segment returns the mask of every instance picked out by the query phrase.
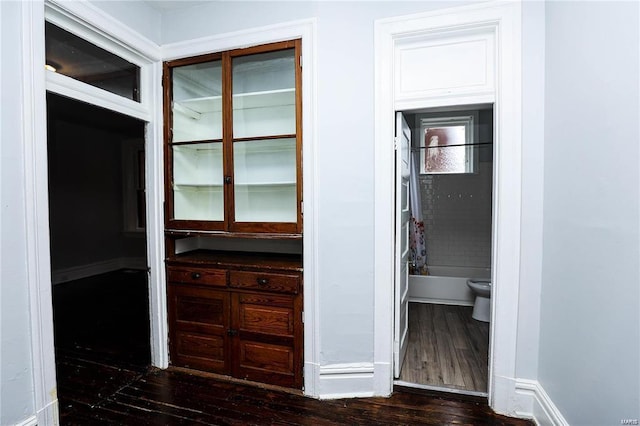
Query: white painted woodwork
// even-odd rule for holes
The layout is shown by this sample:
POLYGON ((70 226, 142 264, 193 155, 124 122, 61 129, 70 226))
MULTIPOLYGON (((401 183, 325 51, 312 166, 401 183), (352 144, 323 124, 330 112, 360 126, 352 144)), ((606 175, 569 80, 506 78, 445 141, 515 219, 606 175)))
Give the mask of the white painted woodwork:
MULTIPOLYGON (((520 275, 522 158, 521 153, 522 136, 521 123, 521 3, 497 3, 489 2, 417 15, 377 20, 375 31, 376 70, 375 79, 376 94, 375 209, 375 325, 376 341, 374 360, 381 370, 393 364, 393 328, 394 314, 392 294, 395 258, 394 243, 394 217, 393 151, 394 112, 406 109, 494 102, 495 120, 494 160, 495 165, 492 281, 493 285, 491 330, 490 335, 489 404, 497 412, 515 414, 514 399, 517 344, 520 275), (455 36, 456 32, 471 35, 473 30, 494 36, 494 50, 491 54, 495 77, 494 86, 486 85, 486 90, 472 90, 473 85, 456 92, 451 84, 441 92, 414 83, 412 94, 400 93, 403 72, 398 70, 398 51, 415 41, 455 36)), ((379 394, 390 393, 393 381, 393 370, 388 368, 388 382, 377 380, 379 394)))
POLYGON ((395 163, 396 200, 395 211, 395 266, 394 329, 394 376, 399 378, 407 347, 408 337, 408 305, 409 257, 410 208, 409 196, 411 141, 411 130, 402 113, 396 112, 395 163))
MULTIPOLYGON (((26 415, 29 410, 36 415, 28 417, 22 424, 55 425, 58 421, 58 403, 56 391, 56 372, 55 368, 49 234, 46 127, 46 106, 45 71, 42 65, 45 56, 44 37, 44 7, 41 1, 21 2, 19 15, 10 10, 8 17, 21 19, 19 30, 14 33, 20 36, 2 48, 10 53, 15 46, 22 53, 15 55, 16 66, 21 68, 22 78, 14 82, 21 87, 22 98, 12 97, 9 91, 3 93, 3 105, 10 104, 19 111, 20 120, 12 125, 17 131, 13 134, 3 132, 3 136, 7 134, 16 138, 12 141, 22 145, 23 157, 15 157, 14 162, 23 162, 24 172, 24 217, 12 219, 10 208, 3 208, 3 224, 22 219, 25 227, 24 257, 17 257, 19 262, 25 262, 29 298, 28 302, 31 354, 25 353, 24 358, 30 361, 30 371, 33 381, 32 394, 26 399, 19 395, 15 399, 2 397, 21 406, 26 415)), ((3 341, 10 341, 20 346, 22 342, 3 330, 3 341)), ((12 293, 3 291, 3 307, 10 305, 4 298, 12 293)), ((16 258, 3 251, 2 256, 15 262, 16 258)), ((22 366, 25 376, 29 370, 28 361, 22 366)), ((3 230, 3 238, 11 238, 11 234, 3 230)), ((3 16, 1 20, 6 29, 7 17, 3 16)), ((24 330, 15 325, 6 329, 24 330)), ((21 176, 16 174, 15 179, 20 182, 21 176)), ((11 142, 3 139, 3 144, 11 142)), ((19 304, 15 307, 27 307, 19 304)), ((5 381, 9 378, 3 375, 5 381)))
POLYGON ((493 29, 487 28, 430 33, 423 36, 417 36, 398 42, 395 52, 395 71, 397 75, 394 88, 396 100, 400 101, 430 97, 455 97, 488 94, 493 94, 495 85, 494 58, 494 40, 493 29))
POLYGON ((158 83, 161 77, 158 47, 125 26, 86 2, 57 3, 37 1, 23 3, 24 12, 23 29, 23 52, 27 52, 23 69, 24 102, 25 112, 31 119, 24 121, 28 134, 24 139, 26 188, 28 261, 34 386, 38 424, 47 425, 58 424, 53 341, 49 239, 48 230, 48 203, 45 95, 48 90, 150 122, 146 135, 147 254, 150 270, 150 300, 152 347, 152 363, 159 367, 167 367, 165 289, 163 268, 164 244, 161 233, 163 188, 161 142, 161 95, 158 83), (66 77, 47 72, 37 64, 44 61, 44 22, 45 14, 47 19, 141 66, 141 80, 142 98, 139 104, 66 77))

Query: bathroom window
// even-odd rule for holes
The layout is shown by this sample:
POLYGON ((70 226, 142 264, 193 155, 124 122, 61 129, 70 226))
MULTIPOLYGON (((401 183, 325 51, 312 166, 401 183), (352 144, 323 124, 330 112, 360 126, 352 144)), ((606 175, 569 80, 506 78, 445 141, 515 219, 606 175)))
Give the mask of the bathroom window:
POLYGON ((476 161, 473 128, 474 130, 474 119, 473 115, 463 116, 428 118, 421 118, 420 123, 420 174, 451 174, 474 173, 476 169, 475 165, 476 161))

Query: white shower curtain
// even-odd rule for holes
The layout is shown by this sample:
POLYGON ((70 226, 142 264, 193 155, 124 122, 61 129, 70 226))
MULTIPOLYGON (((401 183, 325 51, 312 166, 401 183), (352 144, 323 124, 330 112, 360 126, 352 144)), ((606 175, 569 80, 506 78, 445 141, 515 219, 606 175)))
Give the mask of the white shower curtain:
POLYGON ((426 244, 425 239, 424 224, 422 216, 422 207, 419 182, 419 162, 417 159, 418 152, 413 152, 411 156, 411 166, 409 187, 410 197, 410 211, 411 215, 410 224, 410 257, 411 273, 416 275, 427 274, 426 257, 426 244))

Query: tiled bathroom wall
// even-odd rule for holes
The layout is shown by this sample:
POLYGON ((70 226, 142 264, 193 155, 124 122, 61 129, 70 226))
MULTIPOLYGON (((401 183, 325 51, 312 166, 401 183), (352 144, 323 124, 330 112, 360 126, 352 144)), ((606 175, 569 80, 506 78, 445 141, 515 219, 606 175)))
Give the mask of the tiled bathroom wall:
POLYGON ((427 250, 427 265, 474 267, 487 268, 491 266, 492 206, 493 161, 492 110, 479 111, 478 142, 489 144, 479 146, 477 153, 479 160, 476 173, 467 174, 419 175, 427 250))
POLYGON ((427 265, 478 267, 491 267, 492 162, 481 162, 479 166, 479 172, 475 174, 441 175, 421 175, 420 179, 424 222, 427 247, 427 265))

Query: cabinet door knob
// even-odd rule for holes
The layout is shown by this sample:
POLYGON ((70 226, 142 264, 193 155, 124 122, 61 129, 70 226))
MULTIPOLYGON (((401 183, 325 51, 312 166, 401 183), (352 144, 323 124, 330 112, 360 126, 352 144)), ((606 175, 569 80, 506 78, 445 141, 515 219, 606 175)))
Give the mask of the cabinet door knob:
POLYGON ((269 282, 270 281, 266 278, 257 278, 257 281, 258 285, 263 286, 268 284, 269 282))
POLYGON ((232 180, 231 176, 225 176, 224 179, 224 183, 227 184, 231 184, 232 180))
POLYGON ((201 278, 201 274, 197 272, 193 272, 191 275, 192 279, 197 279, 201 278))

